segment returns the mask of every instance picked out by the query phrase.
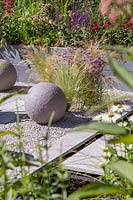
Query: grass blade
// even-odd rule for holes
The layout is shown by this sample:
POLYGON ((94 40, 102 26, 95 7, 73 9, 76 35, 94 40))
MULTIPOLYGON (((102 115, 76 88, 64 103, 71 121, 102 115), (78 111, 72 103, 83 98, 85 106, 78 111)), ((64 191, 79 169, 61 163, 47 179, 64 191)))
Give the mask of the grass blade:
POLYGON ((13 131, 8 130, 6 131, 2 131, 0 132, 0 136, 10 135, 18 137, 21 136, 19 134, 13 131))

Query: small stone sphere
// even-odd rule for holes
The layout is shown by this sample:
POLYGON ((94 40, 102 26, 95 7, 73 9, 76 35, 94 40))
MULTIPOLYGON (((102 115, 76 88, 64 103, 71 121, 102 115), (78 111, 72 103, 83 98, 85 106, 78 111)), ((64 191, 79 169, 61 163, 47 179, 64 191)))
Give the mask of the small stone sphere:
POLYGON ((8 60, 0 59, 0 91, 3 91, 11 89, 14 85, 16 81, 17 77, 16 69, 15 68, 8 60))
POLYGON ((46 82, 42 82, 33 86, 28 92, 28 93, 25 98, 25 108, 27 113, 31 119, 40 124, 47 124, 52 113, 53 112, 54 112, 54 116, 52 122, 55 122, 62 118, 66 110, 67 102, 66 103, 66 98, 63 92, 59 87, 52 83, 46 82))

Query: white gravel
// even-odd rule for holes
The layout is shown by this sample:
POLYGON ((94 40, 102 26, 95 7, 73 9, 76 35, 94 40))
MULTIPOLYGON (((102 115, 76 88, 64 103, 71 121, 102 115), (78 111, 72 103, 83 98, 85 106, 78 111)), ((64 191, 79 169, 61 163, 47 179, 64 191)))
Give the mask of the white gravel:
MULTIPOLYGON (((48 126, 44 125, 40 125, 29 119, 27 115, 23 114, 25 115, 21 116, 21 120, 19 124, 21 129, 21 139, 23 142, 24 151, 27 153, 29 153, 35 156, 37 156, 37 152, 38 144, 43 145, 44 147, 45 143, 46 133, 48 129, 48 126)), ((67 112, 63 118, 59 121, 57 123, 53 123, 50 128, 49 130, 48 137, 48 141, 49 145, 50 143, 64 135, 65 133, 71 130, 71 129, 79 124, 89 122, 89 118, 86 116, 82 114, 67 112)), ((18 147, 19 141, 16 137, 10 135, 6 135, 6 136, 1 137, 1 141, 2 140, 6 141, 7 148, 10 150, 13 150, 18 151, 18 147)), ((17 127, 16 122, 12 122, 14 123, 2 124, 0 124, 0 131, 7 130, 17 131, 17 127)))

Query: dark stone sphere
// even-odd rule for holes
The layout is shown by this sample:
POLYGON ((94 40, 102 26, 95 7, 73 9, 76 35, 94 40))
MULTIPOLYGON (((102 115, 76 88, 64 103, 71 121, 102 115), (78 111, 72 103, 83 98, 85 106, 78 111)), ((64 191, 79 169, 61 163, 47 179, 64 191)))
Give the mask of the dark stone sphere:
POLYGON ((55 122, 62 118, 66 110, 67 103, 66 102, 66 98, 63 92, 59 87, 52 83, 46 82, 42 82, 33 86, 29 91, 25 98, 25 108, 27 112, 27 113, 31 119, 40 124, 47 124, 52 113, 53 112, 54 112, 54 116, 52 122, 55 122))
POLYGON ((17 75, 16 71, 14 67, 10 62, 6 60, 0 59, 0 91, 3 91, 11 89, 14 85, 16 81, 17 77, 17 75))

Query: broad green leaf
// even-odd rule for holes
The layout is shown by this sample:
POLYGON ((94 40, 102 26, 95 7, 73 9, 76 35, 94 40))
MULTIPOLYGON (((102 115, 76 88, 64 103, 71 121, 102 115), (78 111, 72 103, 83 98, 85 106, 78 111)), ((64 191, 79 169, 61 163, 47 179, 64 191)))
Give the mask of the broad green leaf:
POLYGON ((111 170, 112 170, 117 173, 120 177, 126 179, 133 185, 133 164, 126 162, 128 161, 121 160, 117 160, 119 161, 111 162, 107 165, 111 170))
POLYGON ((120 64, 115 60, 109 57, 109 62, 112 68, 112 70, 117 77, 131 88, 133 89, 133 73, 128 70, 121 64, 120 64))
POLYGON ((117 144, 121 143, 128 144, 133 144, 133 135, 129 134, 127 135, 116 137, 108 141, 108 143, 113 144, 117 144))
POLYGON ((6 194, 6 200, 15 200, 16 199, 16 195, 15 196, 13 194, 14 192, 12 188, 9 189, 9 191, 7 192, 7 194, 6 194), (14 196, 14 197, 13 196, 14 196))
POLYGON ((115 186, 106 184, 98 183, 94 184, 89 184, 83 187, 76 192, 75 192, 68 197, 68 200, 78 200, 89 197, 93 197, 105 195, 122 194, 126 194, 126 191, 123 189, 121 189, 115 186))
POLYGON ((97 122, 94 122, 86 125, 82 125, 78 127, 74 128, 74 131, 83 131, 92 130, 96 130, 103 134, 118 135, 123 135, 128 133, 128 131, 123 127, 118 126, 117 124, 111 123, 107 123, 99 122, 101 123, 97 122))
POLYGON ((6 131, 2 131, 0 132, 0 136, 10 135, 14 136, 19 137, 19 134, 13 131, 8 130, 6 131))

